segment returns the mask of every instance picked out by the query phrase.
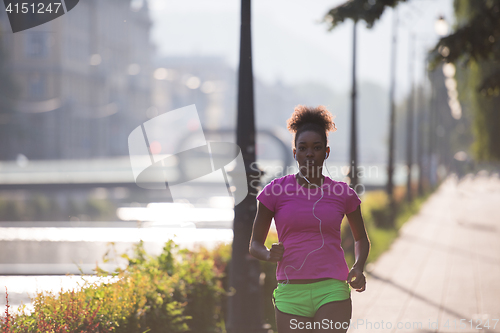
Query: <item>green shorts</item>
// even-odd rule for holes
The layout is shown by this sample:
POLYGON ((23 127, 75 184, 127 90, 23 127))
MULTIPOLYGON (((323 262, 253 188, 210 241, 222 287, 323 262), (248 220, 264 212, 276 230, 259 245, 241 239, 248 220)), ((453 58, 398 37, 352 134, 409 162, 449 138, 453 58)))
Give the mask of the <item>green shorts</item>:
POLYGON ((335 301, 342 301, 350 298, 351 288, 347 282, 335 279, 328 279, 322 281, 306 284, 285 284, 279 283, 273 292, 273 304, 279 311, 284 313, 312 318, 320 307, 327 303, 335 301))

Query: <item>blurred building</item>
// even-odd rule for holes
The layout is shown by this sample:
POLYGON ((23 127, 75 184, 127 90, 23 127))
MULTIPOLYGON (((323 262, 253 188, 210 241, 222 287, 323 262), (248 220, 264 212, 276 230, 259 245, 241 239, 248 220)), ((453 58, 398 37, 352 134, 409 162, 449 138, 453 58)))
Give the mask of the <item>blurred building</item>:
MULTIPOLYGON (((203 128, 207 130, 235 129, 237 116, 237 71, 226 63, 225 58, 214 56, 183 56, 181 57, 160 57, 155 62, 156 68, 154 72, 153 97, 154 106, 148 112, 148 117, 152 118, 157 115, 192 104, 196 105, 203 128)), ((320 84, 309 83, 293 86, 287 85, 279 80, 273 83, 266 83, 254 76, 254 89, 255 121, 257 130, 270 130, 281 138, 287 145, 291 145, 292 135, 286 128, 286 123, 296 105, 301 104, 314 106, 322 104, 327 106, 335 115, 340 116, 336 120, 340 120, 342 130, 335 134, 330 144, 336 152, 331 160, 344 161, 348 153, 347 136, 348 132, 347 125, 348 99, 347 95, 334 93, 331 89, 320 84)), ((257 141, 257 150, 260 157, 268 159, 281 159, 285 153, 267 141, 268 137, 257 141)), ((232 138, 224 138, 232 141, 236 140, 233 134, 232 138)))
POLYGON ((12 159, 22 153, 29 159, 72 159, 124 155, 128 154, 127 137, 131 130, 146 120, 146 112, 151 104, 151 88, 153 47, 149 40, 151 24, 146 1, 99 0, 87 0, 79 3, 73 10, 54 20, 34 28, 13 34, 5 11, 0 11, 1 41, 9 59, 9 71, 19 90, 14 102, 16 112, 8 121, 13 133, 7 142, 8 147, 1 159, 12 159))
POLYGON ((227 65, 223 57, 214 57, 182 56, 184 57, 166 57, 158 58, 155 62, 156 68, 154 74, 155 81, 153 91, 153 99, 155 107, 148 112, 150 118, 169 111, 189 105, 195 104, 202 124, 205 129, 215 130, 223 128, 236 128, 236 107, 237 75, 233 68, 227 65))

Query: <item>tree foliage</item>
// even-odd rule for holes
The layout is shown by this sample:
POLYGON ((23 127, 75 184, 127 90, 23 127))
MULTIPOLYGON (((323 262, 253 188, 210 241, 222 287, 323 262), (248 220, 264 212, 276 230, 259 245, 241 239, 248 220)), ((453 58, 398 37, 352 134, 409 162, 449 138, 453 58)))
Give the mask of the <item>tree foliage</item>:
POLYGON ((344 22, 347 18, 356 21, 364 20, 369 28, 373 27, 375 21, 379 19, 387 7, 395 7, 401 2, 405 2, 408 0, 350 0, 339 6, 332 8, 325 16, 324 20, 330 24, 330 30, 336 27, 339 23, 344 22))
MULTIPOLYGON (((457 58, 456 62, 463 64, 457 67, 456 77, 459 82, 459 94, 462 104, 469 108, 473 115, 473 124, 472 128, 474 135, 474 141, 472 145, 472 150, 477 160, 488 161, 500 161, 500 132, 497 128, 500 123, 500 113, 497 108, 500 103, 500 85, 498 82, 498 75, 500 75, 500 65, 498 52, 498 43, 489 43, 490 45, 486 45, 481 49, 475 51, 475 55, 468 58, 457 58), (489 49, 489 54, 484 50, 489 49)), ((478 0, 455 0, 455 15, 459 25, 469 21, 478 15, 478 10, 483 10, 478 0)))
MULTIPOLYGON (((453 33, 440 39, 432 51, 433 60, 432 65, 433 69, 440 61, 451 62, 461 61, 465 65, 471 60, 489 60, 500 61, 500 0, 480 0, 468 1, 454 0, 455 12, 463 10, 463 7, 467 7, 468 15, 459 20, 458 25, 453 33)), ((408 0, 350 0, 329 10, 323 19, 330 24, 329 30, 333 29, 340 23, 350 18, 355 21, 364 20, 370 29, 388 7, 395 7, 400 3, 408 0)), ((482 80, 477 88, 484 94, 491 95, 500 88, 500 71, 495 71, 482 80)))
MULTIPOLYGON (((447 62, 454 62, 465 66, 471 61, 500 61, 500 0, 480 0, 468 1, 454 0, 454 7, 458 22, 455 32, 441 39, 432 51, 435 64, 443 60, 447 62)), ((500 70, 496 70, 485 75, 476 88, 483 94, 491 96, 497 95, 500 88, 500 70)))

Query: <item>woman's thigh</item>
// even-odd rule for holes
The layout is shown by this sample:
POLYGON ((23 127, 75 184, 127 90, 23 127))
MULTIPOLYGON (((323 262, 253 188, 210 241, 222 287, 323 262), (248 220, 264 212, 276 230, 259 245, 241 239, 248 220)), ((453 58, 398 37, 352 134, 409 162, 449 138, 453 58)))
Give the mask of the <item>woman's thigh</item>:
POLYGON ((275 307, 275 314, 276 322, 278 333, 289 333, 294 332, 307 333, 311 333, 313 332, 312 328, 312 324, 313 318, 298 316, 282 312, 275 307))
POLYGON ((329 332, 338 332, 345 333, 348 328, 352 314, 352 302, 350 298, 342 301, 336 301, 324 304, 318 309, 314 317, 313 322, 321 322, 321 327, 312 331, 324 333, 329 332))

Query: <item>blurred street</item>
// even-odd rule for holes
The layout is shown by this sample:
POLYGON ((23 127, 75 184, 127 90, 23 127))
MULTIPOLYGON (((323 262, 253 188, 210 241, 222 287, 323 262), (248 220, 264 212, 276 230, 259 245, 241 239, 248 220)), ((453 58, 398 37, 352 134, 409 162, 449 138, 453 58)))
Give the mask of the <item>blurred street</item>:
POLYGON ((453 177, 449 177, 424 205, 420 213, 407 222, 400 231, 400 235, 391 248, 374 263, 368 266, 367 289, 362 293, 353 292, 353 317, 350 332, 479 332, 500 332, 500 256, 500 205, 500 179, 496 176, 468 176, 459 181, 453 177))

